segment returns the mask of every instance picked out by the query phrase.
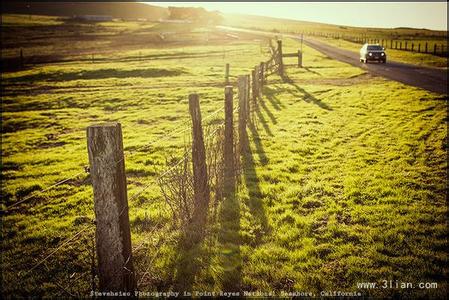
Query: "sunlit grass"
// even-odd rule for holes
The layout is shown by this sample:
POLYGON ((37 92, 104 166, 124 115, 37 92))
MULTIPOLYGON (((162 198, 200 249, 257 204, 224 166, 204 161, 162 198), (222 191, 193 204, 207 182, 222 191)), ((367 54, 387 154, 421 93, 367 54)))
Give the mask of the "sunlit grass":
MULTIPOLYGON (((78 59, 69 62, 35 66, 27 70, 2 74, 2 180, 2 203, 4 208, 32 193, 84 170, 88 163, 84 128, 95 123, 119 121, 123 129, 133 253, 141 291, 169 290, 181 285, 190 289, 217 291, 228 289, 289 291, 306 290, 318 294, 322 289, 354 291, 356 282, 396 278, 411 282, 438 281, 440 288, 436 290, 402 291, 402 295, 443 297, 447 290, 446 216, 447 172, 447 97, 366 74, 364 70, 333 60, 308 47, 304 47, 304 68, 297 68, 295 59, 286 59, 288 80, 284 82, 276 75, 270 76, 256 114, 257 123, 249 125, 250 150, 243 160, 244 168, 236 199, 221 205, 217 222, 209 225, 209 235, 203 243, 192 249, 184 249, 180 242, 180 232, 171 228, 171 215, 154 180, 166 166, 167 153, 181 154, 190 132, 158 142, 176 129, 189 126, 188 93, 199 92, 203 117, 223 106, 224 66, 230 62, 232 85, 238 75, 248 74, 253 66, 269 57, 260 47, 260 41, 243 40, 219 45, 183 45, 162 48, 127 49, 99 56, 95 63, 78 59), (137 197, 133 197, 148 183, 150 187, 137 197)), ((33 198, 3 215, 2 275, 3 294, 47 296, 68 296, 55 282, 75 293, 90 291, 90 236, 61 251, 27 275, 28 270, 64 240, 88 224, 94 218, 92 192, 87 173, 33 198)), ((299 42, 286 39, 283 52, 297 52, 299 42)), ((391 296, 390 290, 371 291, 373 296, 391 296)))

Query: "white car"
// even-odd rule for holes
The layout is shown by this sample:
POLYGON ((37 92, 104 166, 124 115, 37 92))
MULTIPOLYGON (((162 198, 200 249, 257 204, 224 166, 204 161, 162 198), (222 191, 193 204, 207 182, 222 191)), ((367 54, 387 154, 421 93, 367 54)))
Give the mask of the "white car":
POLYGON ((381 45, 377 44, 366 44, 368 43, 364 44, 360 50, 360 62, 362 62, 366 63, 369 61, 376 61, 384 63, 386 63, 386 59, 387 59, 386 55, 385 50, 381 45))

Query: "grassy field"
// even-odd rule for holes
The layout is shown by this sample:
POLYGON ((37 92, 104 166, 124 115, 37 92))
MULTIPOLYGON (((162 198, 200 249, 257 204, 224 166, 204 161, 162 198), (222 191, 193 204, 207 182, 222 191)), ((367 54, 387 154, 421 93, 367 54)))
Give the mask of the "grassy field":
MULTIPOLYGON (((188 93, 199 92, 203 117, 223 107, 224 65, 230 63, 232 76, 248 74, 253 66, 268 58, 258 39, 248 35, 237 40, 225 39, 208 42, 208 38, 222 36, 211 29, 189 28, 177 39, 155 43, 129 43, 98 56, 94 64, 79 57, 67 47, 68 62, 35 65, 23 71, 2 73, 2 209, 54 183, 80 173, 77 177, 14 207, 2 215, 2 296, 49 296, 88 295, 96 279, 92 279, 93 239, 93 198, 89 177, 82 169, 88 164, 85 129, 90 124, 118 121, 122 124, 124 141, 134 262, 141 291, 299 291, 355 291, 359 281, 397 280, 404 282, 438 282, 438 288, 429 290, 411 289, 358 290, 364 295, 442 297, 447 294, 447 258, 447 97, 369 75, 362 70, 331 59, 305 46, 304 68, 294 68, 295 59, 286 60, 288 78, 284 82, 276 75, 270 76, 257 110, 255 123, 249 125, 250 150, 242 159, 243 168, 236 199, 220 204, 217 222, 208 224, 207 239, 193 248, 183 248, 181 230, 175 227, 169 210, 154 179, 165 169, 167 154, 181 155, 189 131, 164 140, 167 134, 189 126, 188 93), (74 240, 65 240, 84 229, 74 240), (150 187, 134 198, 148 183, 150 187)), ((29 25, 29 30, 53 32, 58 24, 29 25)), ((285 53, 297 50, 299 45, 295 40, 284 40, 285 53)), ((105 25, 106 29, 133 26, 123 23, 105 25)), ((170 32, 162 24, 155 24, 161 32, 170 32)), ((207 122, 218 122, 223 118, 220 114, 207 122)))

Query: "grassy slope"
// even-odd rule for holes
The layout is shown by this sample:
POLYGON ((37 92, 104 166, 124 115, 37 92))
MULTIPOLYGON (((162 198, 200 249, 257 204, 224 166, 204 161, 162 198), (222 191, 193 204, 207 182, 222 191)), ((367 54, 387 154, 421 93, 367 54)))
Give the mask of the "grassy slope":
MULTIPOLYGON (((164 290, 176 287, 212 290, 243 288, 249 290, 301 290, 318 292, 323 289, 354 290, 356 281, 366 280, 397 279, 404 281, 438 281, 440 289, 425 291, 401 291, 406 294, 445 295, 447 272, 446 174, 447 126, 446 98, 418 89, 364 74, 362 70, 332 60, 305 46, 304 69, 288 68, 291 83, 282 83, 276 75, 271 77, 257 112, 257 124, 248 128, 252 147, 243 160, 245 167, 237 201, 224 203, 220 209, 219 222, 211 226, 209 236, 203 245, 188 251, 180 245, 178 232, 169 228, 171 221, 156 183, 129 204, 133 246, 142 245, 133 252, 141 290, 164 290)), ((146 149, 137 148, 157 139, 188 121, 187 94, 194 91, 200 92, 204 116, 223 105, 223 65, 230 61, 233 75, 248 73, 251 66, 264 59, 257 41, 221 46, 203 46, 141 51, 154 59, 141 61, 86 63, 81 61, 37 67, 27 71, 1 75, 4 83, 2 147, 3 199, 8 204, 29 193, 80 171, 87 162, 84 128, 93 123, 119 120, 123 126, 129 198, 164 168, 166 152, 181 153, 184 136, 157 143, 146 149)), ((2 292, 6 294, 62 295, 90 291, 89 270, 89 235, 72 243, 27 275, 27 270, 68 237, 83 227, 93 215, 92 190, 84 174, 40 196, 3 217, 2 270, 2 292)), ((286 51, 299 48, 295 41, 287 41, 285 45, 286 51)), ((379 290, 372 294, 391 295, 400 291, 379 290)), ((120 55, 135 58, 134 50, 120 55)))

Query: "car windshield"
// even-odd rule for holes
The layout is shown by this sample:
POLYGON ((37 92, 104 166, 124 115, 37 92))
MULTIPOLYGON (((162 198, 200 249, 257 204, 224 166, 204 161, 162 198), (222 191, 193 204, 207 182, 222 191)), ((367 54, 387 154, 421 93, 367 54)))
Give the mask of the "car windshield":
POLYGON ((382 46, 376 45, 370 45, 366 48, 369 50, 383 50, 382 46))

